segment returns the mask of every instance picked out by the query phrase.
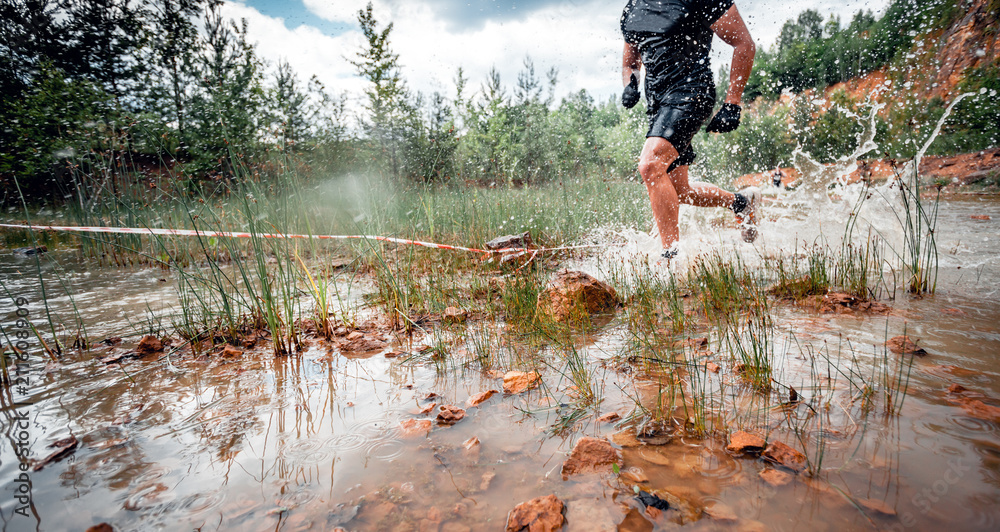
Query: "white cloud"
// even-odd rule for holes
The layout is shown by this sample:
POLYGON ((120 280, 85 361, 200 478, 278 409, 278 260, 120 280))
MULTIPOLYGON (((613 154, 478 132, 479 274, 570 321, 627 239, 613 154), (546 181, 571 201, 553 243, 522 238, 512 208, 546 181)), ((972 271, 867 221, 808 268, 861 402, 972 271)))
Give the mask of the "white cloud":
MULTIPOLYGON (((426 92, 440 91, 450 97, 454 94, 453 78, 458 67, 463 67, 473 89, 478 89, 492 66, 496 66, 505 84, 513 87, 524 58, 530 55, 540 76, 551 67, 559 68, 559 95, 586 89, 600 100, 620 90, 619 74, 621 47, 619 20, 624 1, 568 0, 535 10, 521 19, 490 19, 465 29, 456 29, 454 20, 448 20, 428 2, 389 0, 373 0, 375 15, 380 24, 394 23, 390 45, 399 56, 405 78, 411 89, 426 92)), ((359 96, 363 84, 348 61, 361 48, 362 38, 357 28, 333 38, 306 24, 289 30, 280 19, 269 17, 244 4, 230 1, 225 4, 224 14, 236 18, 246 18, 250 24, 251 39, 258 42, 260 54, 272 62, 284 57, 304 79, 314 74, 333 91, 347 90, 359 96)), ((882 9, 888 0, 873 0, 867 3, 827 0, 807 0, 791 3, 756 0, 744 0, 737 3, 756 41, 766 47, 775 41, 784 21, 809 8, 817 9, 826 18, 832 13, 840 15, 845 25, 857 9, 882 9)), ((320 18, 339 23, 352 23, 368 0, 302 0, 308 10, 320 18)), ((728 62, 732 50, 717 39, 713 56, 714 70, 722 62, 728 62)))

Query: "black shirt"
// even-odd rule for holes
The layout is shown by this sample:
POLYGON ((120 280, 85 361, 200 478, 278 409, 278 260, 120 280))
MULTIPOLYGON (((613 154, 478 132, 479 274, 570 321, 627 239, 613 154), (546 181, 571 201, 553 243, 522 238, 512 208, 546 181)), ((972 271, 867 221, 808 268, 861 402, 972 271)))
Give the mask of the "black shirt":
POLYGON ((642 61, 646 68, 646 96, 663 94, 677 87, 694 85, 698 86, 715 87, 708 56, 711 48, 713 33, 710 28, 733 4, 733 0, 629 0, 622 14, 621 26, 625 41, 638 46, 642 61))

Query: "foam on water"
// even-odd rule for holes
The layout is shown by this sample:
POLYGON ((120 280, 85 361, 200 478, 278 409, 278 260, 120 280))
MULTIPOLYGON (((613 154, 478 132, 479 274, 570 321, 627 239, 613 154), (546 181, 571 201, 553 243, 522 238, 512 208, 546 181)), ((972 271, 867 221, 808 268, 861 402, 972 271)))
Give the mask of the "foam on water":
POLYGON ((898 267, 898 256, 903 255, 907 236, 905 225, 908 216, 916 216, 904 207, 903 196, 916 168, 956 104, 970 94, 959 95, 949 106, 915 159, 902 166, 894 179, 875 185, 858 182, 848 183, 848 177, 858 169, 857 161, 868 154, 877 153, 876 132, 876 116, 886 104, 873 102, 875 94, 869 99, 870 110, 865 117, 840 109, 862 126, 854 152, 828 165, 820 163, 799 147, 793 153, 794 166, 801 174, 793 190, 764 187, 758 239, 752 244, 743 243, 731 212, 726 209, 680 205, 680 230, 679 255, 668 265, 659 259, 663 249, 653 223, 650 233, 632 230, 602 231, 598 238, 609 243, 608 250, 595 260, 585 262, 581 267, 598 274, 602 273, 602 264, 628 265, 647 261, 654 271, 681 273, 686 271, 697 258, 717 253, 723 256, 738 256, 750 267, 762 265, 765 258, 789 256, 817 246, 837 252, 847 243, 862 244, 874 237, 885 245, 886 267, 898 267))

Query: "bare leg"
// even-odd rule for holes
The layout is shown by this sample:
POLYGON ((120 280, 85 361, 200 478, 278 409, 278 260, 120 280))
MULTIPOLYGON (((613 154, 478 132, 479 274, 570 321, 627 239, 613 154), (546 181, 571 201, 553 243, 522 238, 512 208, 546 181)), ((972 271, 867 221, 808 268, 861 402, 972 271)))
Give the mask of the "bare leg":
POLYGON ((701 207, 719 207, 730 208, 735 200, 735 194, 711 184, 699 182, 689 183, 688 166, 676 167, 668 176, 672 183, 681 203, 701 207))
POLYGON ((735 195, 714 185, 703 183, 689 183, 688 166, 681 166, 667 173, 670 164, 678 157, 678 153, 668 140, 658 137, 648 137, 644 146, 640 160, 639 169, 648 192, 654 217, 664 249, 671 249, 679 239, 678 211, 680 202, 699 207, 720 207, 731 208, 735 199, 735 195))
POLYGON ((663 247, 670 250, 679 239, 678 214, 679 204, 679 198, 672 181, 668 176, 667 170, 671 163, 680 155, 667 139, 659 137, 647 137, 640 157, 639 170, 648 193, 655 222, 656 222, 663 247))

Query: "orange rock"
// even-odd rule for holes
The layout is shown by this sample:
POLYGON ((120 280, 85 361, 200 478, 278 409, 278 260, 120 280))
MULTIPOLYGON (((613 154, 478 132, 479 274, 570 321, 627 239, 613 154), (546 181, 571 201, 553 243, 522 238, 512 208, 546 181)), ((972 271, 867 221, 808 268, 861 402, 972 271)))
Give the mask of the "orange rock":
POLYGON ((762 455, 763 459, 782 466, 799 473, 805 469, 807 460, 805 456, 800 452, 781 442, 772 442, 767 447, 762 455))
POLYGON ((508 516, 505 532, 552 532, 561 528, 565 522, 563 514, 565 504, 554 495, 536 498, 518 505, 514 508, 508 516))
POLYGON ((505 394, 519 394, 532 388, 537 384, 541 377, 538 372, 526 372, 510 371, 504 375, 503 390, 505 394))
POLYGON ((483 474, 481 478, 481 482, 479 487, 481 491, 485 491, 489 488, 492 481, 496 476, 495 472, 490 471, 483 474))
POLYGON ((759 474, 760 478, 769 484, 776 487, 789 484, 794 479, 793 475, 786 472, 775 469, 766 469, 759 474))
POLYGON ((972 214, 971 219, 978 220, 982 220, 984 221, 991 220, 991 217, 988 215, 973 215, 972 214))
POLYGON ((719 373, 721 369, 721 367, 717 364, 713 362, 708 362, 706 365, 706 369, 711 372, 714 373, 719 373))
POLYGON ((996 423, 1000 423, 1000 408, 987 404, 980 400, 967 397, 961 397, 951 400, 958 404, 969 416, 996 423))
POLYGON ((583 272, 564 270, 557 273, 555 277, 538 297, 537 307, 539 312, 550 317, 556 322, 565 322, 577 317, 582 312, 588 315, 612 312, 619 304, 618 296, 612 287, 583 272))
POLYGON ((928 354, 923 348, 921 348, 907 336, 898 336, 890 339, 885 343, 891 352, 898 354, 906 354, 920 356, 924 356, 928 354))
POLYGON ((612 423, 617 421, 621 419, 621 416, 616 412, 611 412, 599 418, 598 421, 600 423, 612 423))
POLYGON ((463 443, 463 447, 468 450, 471 450, 476 447, 480 445, 480 441, 477 436, 472 436, 467 440, 463 443))
POLYGON ((160 339, 156 338, 155 336, 147 335, 141 339, 135 350, 141 355, 149 355, 154 353, 164 351, 164 346, 160 339))
POLYGON ((221 356, 225 358, 235 358, 243 356, 243 351, 231 345, 227 344, 223 349, 221 356))
POLYGON ((400 423, 403 438, 417 438, 426 437, 429 433, 432 427, 432 423, 430 419, 407 419, 400 423))
POLYGON ((562 475, 564 479, 571 475, 592 472, 608 472, 612 470, 613 464, 621 464, 622 460, 620 451, 614 448, 608 440, 589 437, 582 437, 575 445, 569 457, 562 466, 562 475))
POLYGON ((436 402, 432 402, 424 407, 419 411, 420 414, 425 415, 430 413, 437 407, 437 403, 436 402))
POLYGON ((437 418, 437 422, 441 425, 453 425, 465 417, 465 410, 452 405, 441 405, 437 418))
POLYGON ((89 527, 85 532, 114 532, 113 527, 107 523, 102 523, 97 525, 89 527))
POLYGON ((763 451, 766 445, 766 441, 762 438, 744 431, 738 431, 730 436, 730 441, 726 448, 730 453, 741 454, 758 454, 763 451))
POLYGON ((497 390, 491 389, 484 392, 478 394, 471 397, 467 400, 467 407, 477 407, 483 403, 491 398, 494 394, 499 393, 497 390))

